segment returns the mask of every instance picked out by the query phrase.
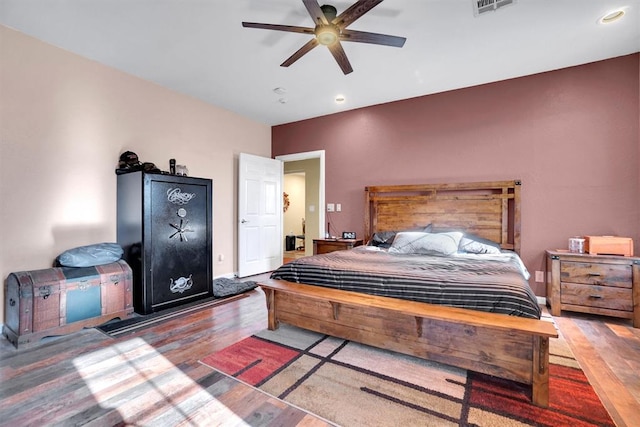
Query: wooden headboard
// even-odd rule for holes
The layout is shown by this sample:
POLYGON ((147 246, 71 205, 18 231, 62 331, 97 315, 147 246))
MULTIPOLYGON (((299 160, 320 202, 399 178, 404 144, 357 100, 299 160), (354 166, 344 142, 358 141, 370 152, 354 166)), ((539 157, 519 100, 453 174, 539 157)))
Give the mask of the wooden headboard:
POLYGON ((435 231, 455 229, 468 232, 499 243, 503 249, 510 249, 520 253, 520 196, 521 180, 488 182, 443 184, 373 186, 365 187, 365 241, 369 240, 373 233, 380 231, 402 230, 432 224, 435 231))

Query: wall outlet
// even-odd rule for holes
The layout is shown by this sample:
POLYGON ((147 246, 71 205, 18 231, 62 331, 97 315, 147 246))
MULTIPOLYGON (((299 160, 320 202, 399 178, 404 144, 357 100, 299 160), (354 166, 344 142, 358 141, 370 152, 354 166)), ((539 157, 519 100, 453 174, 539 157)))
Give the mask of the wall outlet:
POLYGON ((543 271, 535 271, 535 282, 540 283, 544 283, 545 281, 545 272, 543 271))
POLYGON ((327 206, 327 212, 334 212, 335 210, 335 205, 332 203, 328 203, 327 206))
POLYGON ((337 204, 336 205, 336 210, 337 212, 341 212, 341 204, 339 203, 337 204))

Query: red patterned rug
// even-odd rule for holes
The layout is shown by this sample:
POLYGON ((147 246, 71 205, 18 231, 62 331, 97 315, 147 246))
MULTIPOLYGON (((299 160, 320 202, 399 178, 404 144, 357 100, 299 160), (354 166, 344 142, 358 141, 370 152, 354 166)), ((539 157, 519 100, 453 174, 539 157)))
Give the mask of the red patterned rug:
POLYGON ((205 357, 201 362, 319 416, 343 426, 545 426, 615 426, 563 339, 551 340, 550 373, 550 406, 546 410, 530 404, 530 388, 525 385, 347 341, 288 326, 283 324, 277 331, 265 331, 205 357))

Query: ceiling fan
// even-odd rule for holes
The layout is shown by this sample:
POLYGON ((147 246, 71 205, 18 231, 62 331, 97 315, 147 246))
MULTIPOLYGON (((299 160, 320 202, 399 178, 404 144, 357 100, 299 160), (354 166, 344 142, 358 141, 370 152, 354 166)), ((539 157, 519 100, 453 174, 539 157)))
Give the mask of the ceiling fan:
POLYGON ((320 44, 327 47, 335 59, 345 75, 353 71, 351 65, 341 44, 342 41, 376 44, 397 47, 402 47, 407 38, 382 34, 350 30, 345 28, 384 0, 359 0, 338 16, 335 6, 328 5, 319 6, 317 0, 302 0, 315 24, 314 28, 295 26, 246 22, 242 22, 243 27, 275 30, 315 35, 312 39, 282 63, 281 66, 288 67, 314 48, 320 44))

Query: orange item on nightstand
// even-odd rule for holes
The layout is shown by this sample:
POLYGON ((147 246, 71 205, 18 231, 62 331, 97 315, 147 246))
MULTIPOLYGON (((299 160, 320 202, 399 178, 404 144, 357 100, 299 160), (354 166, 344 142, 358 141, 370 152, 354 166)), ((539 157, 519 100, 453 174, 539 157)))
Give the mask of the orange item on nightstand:
POLYGON ((585 236, 585 252, 593 255, 602 254, 612 255, 633 256, 634 251, 633 240, 627 237, 607 236, 585 236))

